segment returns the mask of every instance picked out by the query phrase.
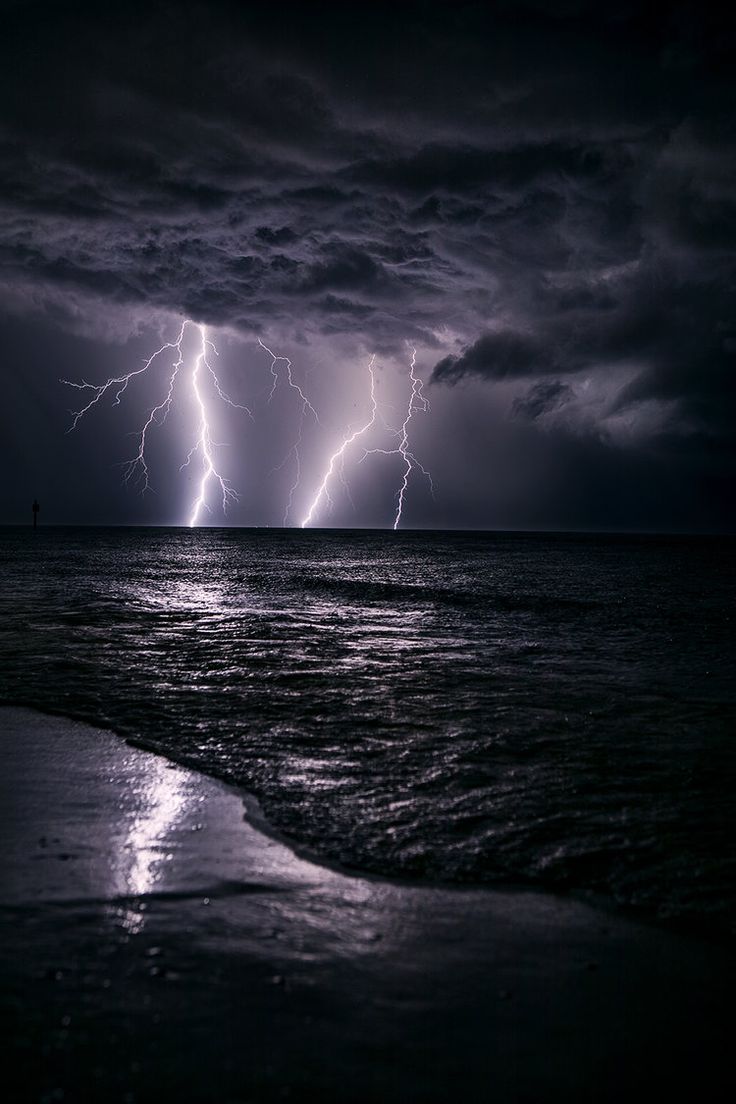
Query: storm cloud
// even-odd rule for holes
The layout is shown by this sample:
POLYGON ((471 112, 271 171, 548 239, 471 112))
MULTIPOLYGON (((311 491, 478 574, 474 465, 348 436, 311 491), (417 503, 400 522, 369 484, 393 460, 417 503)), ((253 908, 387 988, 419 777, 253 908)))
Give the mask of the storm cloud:
POLYGON ((696 452, 707 468, 732 472, 736 217, 733 76, 734 21, 693 4, 597 6, 579 2, 470 4, 128 4, 110 8, 61 1, 55 4, 4 3, 0 55, 0 266, 0 304, 9 318, 33 319, 88 338, 109 338, 118 317, 186 316, 243 336, 271 333, 322 354, 332 340, 396 357, 408 338, 424 352, 436 391, 449 385, 458 404, 465 388, 483 384, 509 419, 556 434, 679 456, 696 452))

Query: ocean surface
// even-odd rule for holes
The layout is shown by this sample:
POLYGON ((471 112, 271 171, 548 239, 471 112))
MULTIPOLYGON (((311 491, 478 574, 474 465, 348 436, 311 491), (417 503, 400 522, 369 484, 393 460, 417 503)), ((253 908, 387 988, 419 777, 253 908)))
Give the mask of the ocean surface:
POLYGON ((736 686, 733 675, 733 618, 736 575, 734 539, 359 531, 0 528, 0 700, 88 719, 255 792, 272 824, 320 857, 379 875, 446 883, 528 884, 584 893, 667 921, 736 932, 736 686))

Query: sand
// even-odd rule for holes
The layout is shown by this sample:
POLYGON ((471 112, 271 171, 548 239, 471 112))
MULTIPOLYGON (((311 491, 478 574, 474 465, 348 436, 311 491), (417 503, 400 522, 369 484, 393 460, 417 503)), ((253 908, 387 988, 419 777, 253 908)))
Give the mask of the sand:
POLYGON ((307 861, 257 826, 257 810, 238 791, 80 723, 13 708, 0 710, 2 894, 2 1019, 5 1083, 14 1080, 13 1101, 206 1102, 317 1100, 342 1103, 403 1101, 590 1102, 636 1099, 699 1101, 732 1099, 736 1082, 729 1058, 735 950, 612 915, 576 901, 535 892, 425 888, 350 876, 307 861))

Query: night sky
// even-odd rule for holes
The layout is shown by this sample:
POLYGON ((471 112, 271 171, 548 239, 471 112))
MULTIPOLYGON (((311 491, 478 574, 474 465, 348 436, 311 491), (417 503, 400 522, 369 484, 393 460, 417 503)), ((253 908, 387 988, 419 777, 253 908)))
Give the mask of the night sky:
MULTIPOLYGON (((241 494, 225 521, 236 525, 281 525, 293 470, 301 406, 282 378, 270 404, 270 360, 257 341, 286 356, 321 420, 305 419, 292 524, 299 523, 337 444, 370 413, 368 361, 374 353, 380 420, 366 448, 394 449, 407 398, 411 344, 432 410, 412 420, 410 449, 435 478, 435 499, 420 472, 412 473, 402 523, 408 527, 678 530, 733 528, 736 190, 734 45, 736 23, 703 4, 560 3, 175 3, 167 4, 2 3, 0 47, 0 316, 4 470, 0 522, 27 522, 36 495, 43 523, 186 524, 199 462, 179 471, 192 444, 194 412, 186 383, 166 422, 150 438, 151 493, 143 496, 121 477, 148 409, 165 395, 170 360, 133 382, 116 407, 107 397, 67 435, 79 396, 60 379, 95 382, 136 369, 162 342, 174 340, 184 317, 208 326, 224 391, 254 414, 211 404, 218 463, 241 494)), ((315 523, 340 526, 390 526, 402 470, 399 456, 346 454, 345 480, 315 523)), ((208 523, 225 520, 215 493, 208 523)))

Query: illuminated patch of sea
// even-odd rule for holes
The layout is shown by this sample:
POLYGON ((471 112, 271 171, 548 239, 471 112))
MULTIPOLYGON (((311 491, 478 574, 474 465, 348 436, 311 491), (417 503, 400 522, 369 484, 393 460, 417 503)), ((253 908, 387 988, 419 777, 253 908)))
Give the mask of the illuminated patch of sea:
POLYGON ((736 931, 736 708, 733 673, 734 541, 727 538, 689 538, 322 531, 45 528, 0 530, 0 699, 92 720, 255 792, 274 826, 325 859, 382 875, 442 882, 534 884, 592 894, 665 920, 736 931))

